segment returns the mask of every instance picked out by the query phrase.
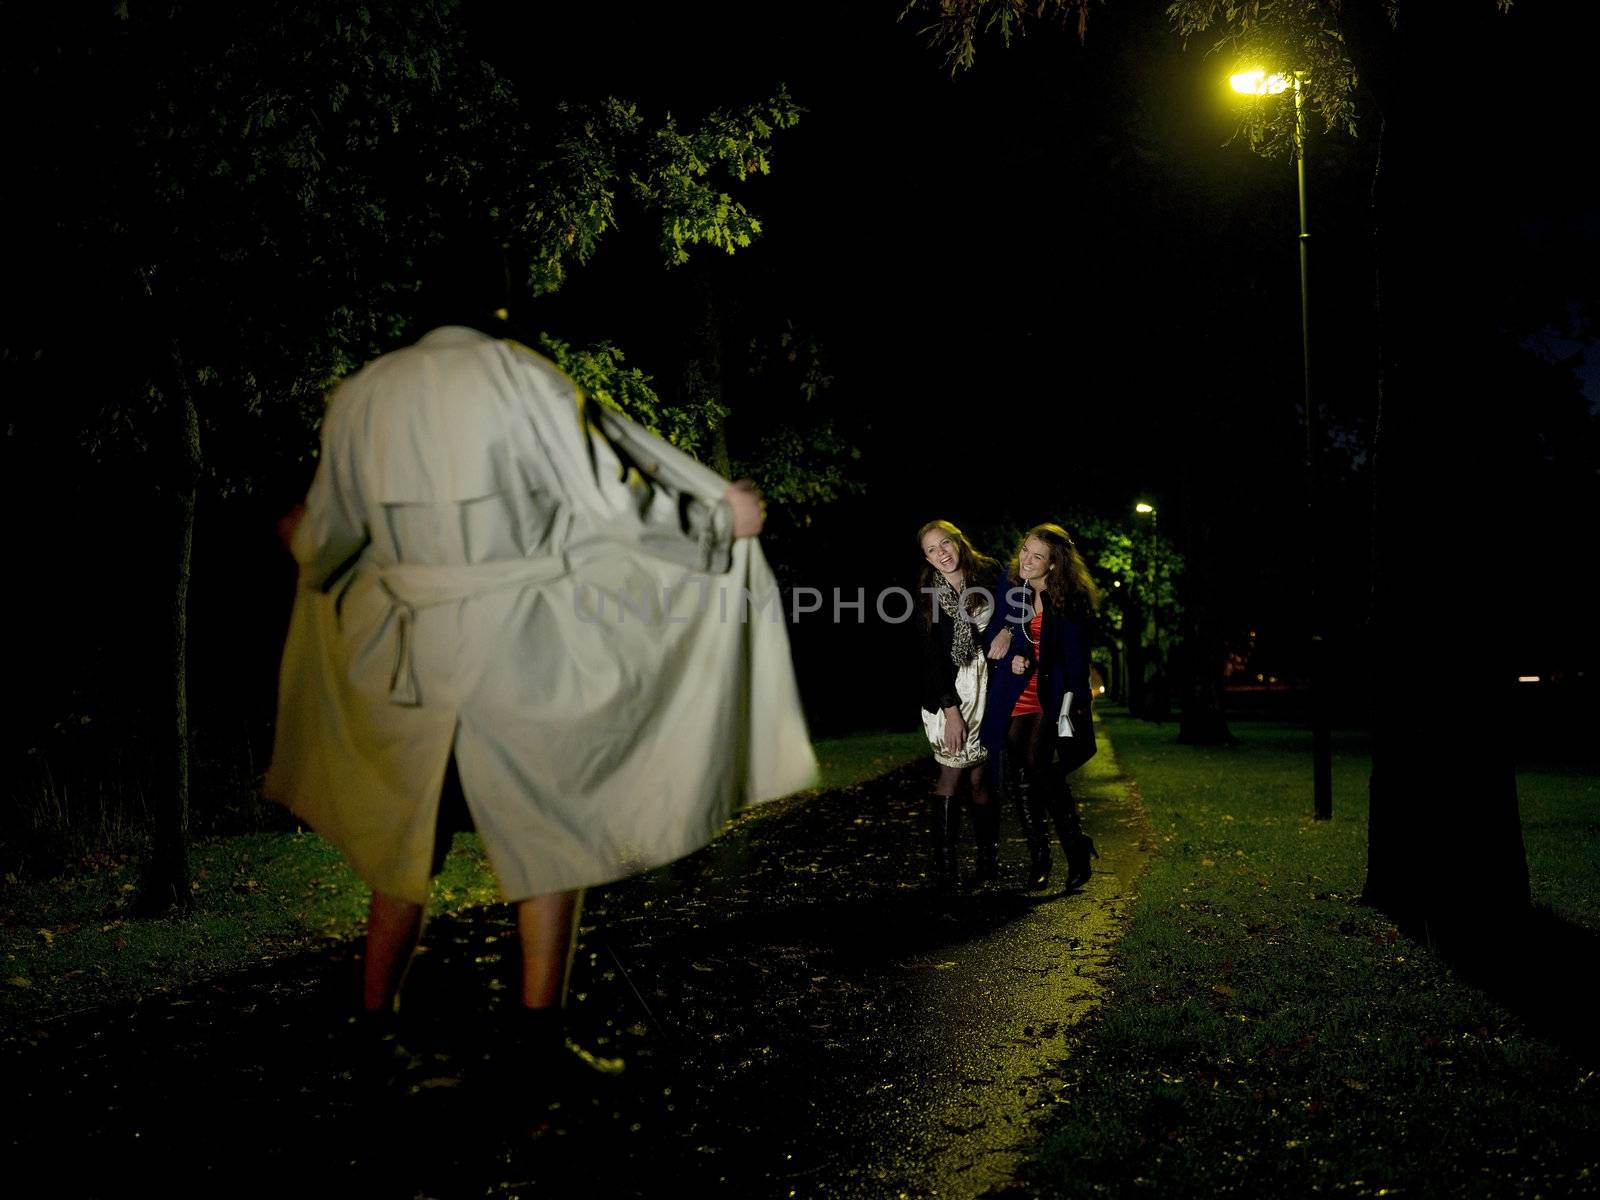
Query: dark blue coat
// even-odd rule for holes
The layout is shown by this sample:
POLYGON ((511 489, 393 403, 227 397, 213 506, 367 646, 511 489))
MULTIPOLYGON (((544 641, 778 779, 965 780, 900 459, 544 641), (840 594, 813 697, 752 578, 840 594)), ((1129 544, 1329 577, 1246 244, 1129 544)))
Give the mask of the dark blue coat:
POLYGON ((1005 657, 991 664, 984 719, 979 733, 983 746, 996 756, 1003 750, 1012 709, 1032 676, 1037 672, 1039 701, 1044 720, 1054 723, 1059 718, 1063 696, 1069 689, 1074 695, 1074 708, 1089 706, 1090 645, 1087 624, 1075 618, 1059 616, 1046 607, 1043 618, 1038 649, 1028 641, 1025 630, 1030 617, 1026 598, 1019 595, 1020 606, 1002 593, 1006 625, 1012 632, 1012 643, 1005 657), (1012 673, 1011 659, 1019 654, 1030 660, 1028 671, 1020 675, 1012 673))

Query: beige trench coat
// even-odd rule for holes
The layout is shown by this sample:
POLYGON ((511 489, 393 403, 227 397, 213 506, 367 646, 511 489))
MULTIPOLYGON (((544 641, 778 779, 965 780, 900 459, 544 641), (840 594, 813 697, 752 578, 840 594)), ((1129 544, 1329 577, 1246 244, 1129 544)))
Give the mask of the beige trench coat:
POLYGON ((340 847, 371 888, 425 902, 441 787, 453 752, 468 805, 507 900, 604 883, 694 852, 718 835, 737 806, 783 796, 813 784, 817 768, 799 702, 775 581, 755 539, 733 540, 725 480, 659 438, 584 399, 557 368, 525 348, 452 326, 370 364, 338 388, 325 415, 321 458, 292 547, 301 576, 281 670, 275 743, 266 792, 340 847))

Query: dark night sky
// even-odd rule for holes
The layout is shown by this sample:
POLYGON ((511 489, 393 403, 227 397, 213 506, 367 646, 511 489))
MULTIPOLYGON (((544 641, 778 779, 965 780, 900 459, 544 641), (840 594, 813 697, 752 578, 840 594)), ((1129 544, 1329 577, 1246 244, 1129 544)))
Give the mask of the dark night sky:
MULTIPOLYGON (((843 575, 869 584, 906 583, 917 566, 910 535, 927 518, 1028 523, 1077 507, 1124 514, 1137 494, 1157 496, 1166 521, 1197 480, 1238 480, 1211 493, 1219 543, 1244 621, 1299 597, 1300 359, 1293 164, 1225 145, 1234 123, 1224 63, 1168 33, 1162 1, 1118 0, 1093 10, 1087 46, 1045 20, 1009 50, 985 41, 975 70, 953 79, 891 0, 819 0, 789 5, 707 0, 688 5, 538 5, 508 0, 465 0, 487 54, 531 103, 614 94, 689 120, 708 109, 758 101, 782 81, 808 113, 775 139, 771 177, 751 181, 740 195, 766 224, 759 244, 716 266, 715 279, 756 313, 816 332, 837 380, 830 400, 861 441, 866 495, 834 514, 824 557, 843 575)), ((1507 76, 1497 81, 1440 80, 1440 120, 1481 123, 1514 228, 1546 230, 1568 270, 1546 288, 1592 299, 1599 208, 1578 182, 1593 142, 1580 134, 1598 7, 1520 0, 1507 19, 1507 76)), ((1376 136, 1356 142, 1314 128, 1309 148, 1319 392, 1335 424, 1357 444, 1370 435, 1368 193, 1376 136)), ((529 323, 573 339, 612 337, 665 385, 687 282, 683 272, 641 271, 640 230, 623 229, 565 289, 532 309, 529 323)), ((242 640, 275 600, 244 611, 214 604, 271 543, 239 537, 246 550, 196 566, 199 622, 214 646, 242 640)), ((79 563, 63 610, 112 621, 79 563)), ((72 532, 31 533, 27 553, 62 554, 72 532)), ((223 541, 240 511, 212 505, 203 533, 223 541)), ((52 705, 81 684, 59 675, 40 686, 52 705)), ((1356 486, 1340 501, 1360 511, 1366 495, 1356 486)), ((102 629, 83 652, 119 640, 102 629)))
MULTIPOLYGON (((694 6, 693 17, 652 7, 653 26, 634 15, 622 37, 608 19, 542 36, 573 48, 558 78, 539 80, 555 96, 586 85, 690 115, 705 104, 760 98, 780 79, 809 111, 798 128, 778 136, 772 176, 752 183, 744 195, 766 223, 766 237, 729 268, 821 335, 844 392, 873 414, 875 464, 894 480, 890 494, 933 471, 942 491, 979 465, 981 444, 1009 453, 1018 473, 1006 482, 1024 494, 1060 492, 1060 480, 1033 485, 1038 470, 1015 458, 1020 445, 1067 442, 1091 479, 1069 484, 1134 492, 1158 487, 1165 463, 1132 461, 1117 445, 1195 389, 1200 317, 1217 299, 1207 276, 1275 275, 1283 294, 1249 299, 1278 340, 1248 354, 1293 389, 1298 359, 1292 168, 1253 159, 1241 147, 1219 150, 1232 125, 1211 66, 1165 33, 1159 17, 1129 29, 1102 15, 1087 48, 1047 23, 1009 51, 987 46, 977 71, 953 79, 890 4, 796 6, 792 20, 753 25, 749 6, 694 6), (730 34, 722 44, 705 35, 712 26, 730 34)), ((546 306, 553 324, 584 306, 591 286, 614 305, 619 283, 601 262, 546 306)), ((642 293, 644 304, 670 305, 670 277, 642 293)), ((537 44, 539 34, 506 37, 504 45, 537 44)), ((542 74, 546 54, 528 57, 527 70, 542 74)))
MULTIPOLYGON (((743 196, 766 222, 766 236, 725 273, 819 333, 852 403, 871 408, 880 465, 941 462, 956 428, 962 445, 1065 442, 1089 450, 1075 485, 1126 496, 1159 488, 1174 466, 1152 428, 1201 406, 1242 415, 1267 439, 1255 452, 1293 457, 1300 364, 1293 166, 1226 145, 1236 105, 1222 81, 1224 63, 1168 33, 1163 4, 1125 0, 1094 11, 1087 46, 1046 20, 1008 50, 985 42, 975 70, 953 79, 892 3, 816 3, 791 7, 724 4, 569 12, 559 28, 529 6, 476 1, 473 12, 495 14, 497 60, 532 94, 615 93, 689 117, 710 105, 758 99, 781 79, 808 110, 799 127, 777 137, 771 177, 753 182, 743 196), (995 429, 995 411, 1014 413, 1031 403, 1035 427, 995 429), (934 416, 941 401, 969 417, 934 416)), ((1348 426, 1370 418, 1374 400, 1363 375, 1370 283, 1365 205, 1376 143, 1313 131, 1310 154, 1315 321, 1323 399, 1348 426)), ((1508 200, 1536 219, 1573 219, 1572 131, 1560 110, 1583 97, 1577 74, 1541 77, 1544 100, 1514 129, 1471 109, 1472 97, 1441 98, 1442 119, 1485 121, 1485 135, 1525 182, 1508 200)), ((618 294, 633 293, 643 308, 671 309, 675 280, 619 279, 602 254, 591 272, 545 306, 553 326, 586 308, 614 319, 618 294)), ((1529 3, 1510 13, 1507 54, 1507 79, 1522 90, 1516 50, 1557 71, 1575 43, 1538 28, 1551 6, 1529 3)), ((1490 91, 1492 105, 1515 93, 1490 91)))

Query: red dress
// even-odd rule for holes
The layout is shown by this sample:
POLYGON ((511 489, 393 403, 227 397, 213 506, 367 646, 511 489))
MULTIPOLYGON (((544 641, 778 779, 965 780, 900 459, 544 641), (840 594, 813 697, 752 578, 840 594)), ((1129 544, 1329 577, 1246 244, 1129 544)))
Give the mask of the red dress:
POLYGON ((1025 687, 1014 705, 1011 713, 1013 717, 1038 713, 1042 711, 1038 696, 1037 682, 1041 632, 1042 628, 1042 611, 1035 614, 1028 626, 1028 631, 1032 644, 1034 670, 1030 674, 1025 687))

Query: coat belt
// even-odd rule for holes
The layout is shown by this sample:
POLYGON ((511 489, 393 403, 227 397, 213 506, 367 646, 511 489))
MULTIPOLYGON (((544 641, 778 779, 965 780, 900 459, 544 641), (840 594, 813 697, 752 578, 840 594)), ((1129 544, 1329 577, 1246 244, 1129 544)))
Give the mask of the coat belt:
POLYGON ((391 703, 409 706, 421 705, 415 670, 413 634, 418 609, 465 600, 503 589, 553 582, 567 574, 570 568, 564 556, 552 555, 517 560, 497 560, 475 564, 437 565, 398 563, 378 567, 378 579, 389 599, 398 623, 398 646, 389 692, 391 703))

